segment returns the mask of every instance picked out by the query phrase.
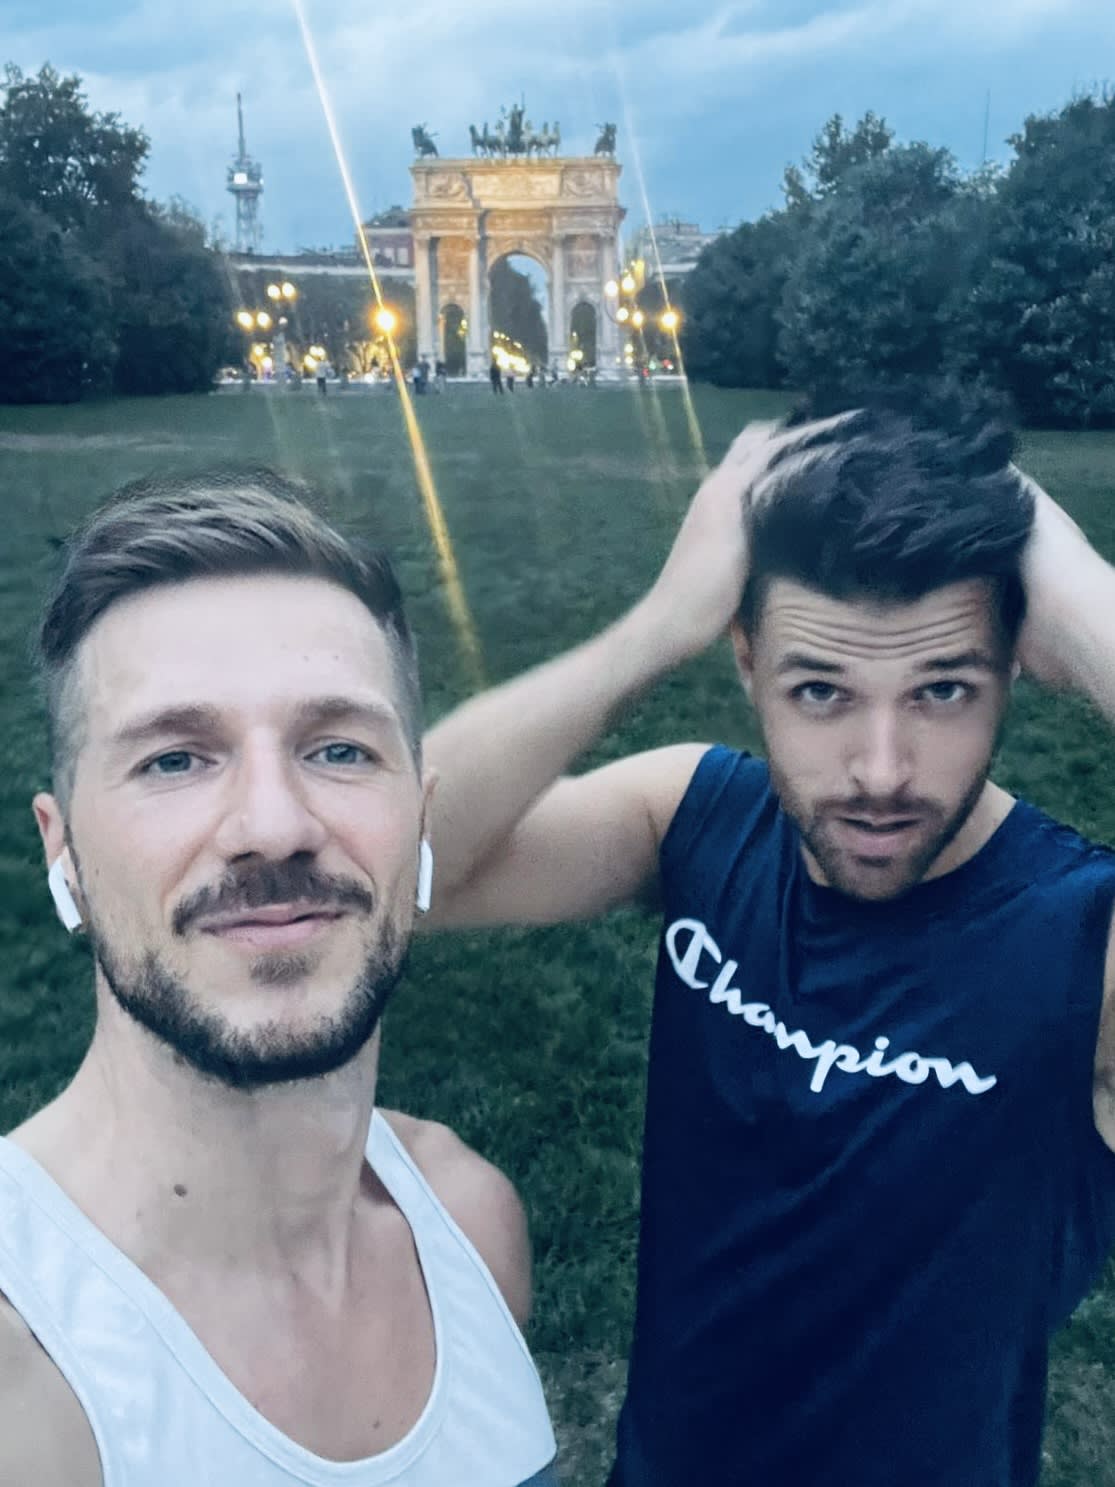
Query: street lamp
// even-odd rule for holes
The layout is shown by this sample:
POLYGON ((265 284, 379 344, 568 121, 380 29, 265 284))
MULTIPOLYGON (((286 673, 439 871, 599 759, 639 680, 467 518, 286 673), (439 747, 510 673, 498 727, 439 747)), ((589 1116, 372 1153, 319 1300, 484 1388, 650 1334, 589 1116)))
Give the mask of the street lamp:
POLYGON ((663 311, 656 316, 645 310, 638 300, 645 281, 645 265, 640 261, 622 269, 618 276, 607 281, 604 286, 604 308, 610 319, 630 335, 623 357, 630 369, 645 370, 649 359, 643 330, 654 327, 673 340, 676 364, 678 356, 677 335, 681 321, 679 313, 668 301, 663 311))
POLYGON ((625 331, 634 332, 633 338, 625 344, 622 360, 632 370, 642 370, 646 360, 642 331, 647 316, 637 301, 643 277, 643 265, 638 264, 622 270, 618 277, 608 280, 604 286, 604 308, 610 319, 625 331))
POLYGON ((383 335, 392 336, 397 327, 399 318, 388 306, 381 306, 375 311, 374 321, 376 327, 383 335))

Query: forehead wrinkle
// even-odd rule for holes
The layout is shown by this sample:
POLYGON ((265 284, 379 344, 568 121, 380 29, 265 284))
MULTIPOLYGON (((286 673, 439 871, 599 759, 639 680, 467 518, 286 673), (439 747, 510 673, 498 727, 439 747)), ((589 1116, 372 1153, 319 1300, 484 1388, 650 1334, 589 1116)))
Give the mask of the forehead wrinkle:
POLYGON ((973 629, 977 629, 982 637, 987 629, 987 614, 975 605, 964 607, 940 618, 919 624, 903 624, 881 629, 877 622, 860 624, 835 617, 830 621, 803 606, 789 605, 769 617, 772 629, 777 625, 779 644, 799 646, 846 655, 907 657, 929 650, 954 649, 971 639, 973 629))

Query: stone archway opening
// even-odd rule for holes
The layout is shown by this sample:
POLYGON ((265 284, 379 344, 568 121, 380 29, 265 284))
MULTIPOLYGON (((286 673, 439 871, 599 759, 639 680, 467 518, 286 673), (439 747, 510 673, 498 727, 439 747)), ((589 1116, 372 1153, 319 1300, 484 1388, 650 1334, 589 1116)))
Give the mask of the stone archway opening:
POLYGON ((441 316, 441 359, 444 363, 449 376, 458 377, 465 374, 467 367, 467 321, 464 309, 453 301, 444 306, 441 316))
POLYGON ((549 286, 545 270, 534 258, 522 252, 509 252, 492 263, 489 273, 490 310, 489 315, 493 348, 528 365, 545 366, 548 361, 549 286))
POLYGON ((582 299, 573 307, 570 329, 570 354, 571 370, 578 371, 591 369, 597 367, 597 312, 594 304, 582 299))

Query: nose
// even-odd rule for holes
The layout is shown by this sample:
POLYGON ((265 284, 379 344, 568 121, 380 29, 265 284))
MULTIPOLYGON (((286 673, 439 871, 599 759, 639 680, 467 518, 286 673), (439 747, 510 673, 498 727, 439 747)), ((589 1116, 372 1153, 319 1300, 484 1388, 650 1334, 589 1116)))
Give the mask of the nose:
POLYGON ((898 795, 910 782, 913 772, 912 748, 901 720, 892 709, 880 708, 868 713, 862 724, 862 730, 855 742, 850 762, 850 774, 856 789, 865 796, 875 799, 887 799, 898 795))
POLYGON ((298 853, 318 853, 327 839, 328 831, 313 809, 303 781, 298 778, 297 763, 275 744, 258 741, 246 747, 230 779, 229 795, 217 838, 217 847, 229 861, 246 856, 256 856, 275 861, 286 859, 298 853))

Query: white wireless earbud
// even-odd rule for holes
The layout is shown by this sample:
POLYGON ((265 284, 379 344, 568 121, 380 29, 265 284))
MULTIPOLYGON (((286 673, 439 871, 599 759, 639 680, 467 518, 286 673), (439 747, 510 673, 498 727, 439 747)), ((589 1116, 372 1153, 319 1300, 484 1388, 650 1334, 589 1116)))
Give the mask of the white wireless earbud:
POLYGON ((48 876, 48 884, 58 917, 67 931, 72 933, 83 924, 82 915, 75 901, 64 872, 61 858, 57 858, 49 869, 48 876))
POLYGON ((429 841, 424 838, 420 841, 418 877, 416 892, 416 907, 421 914, 429 911, 432 901, 433 869, 433 854, 429 841))

